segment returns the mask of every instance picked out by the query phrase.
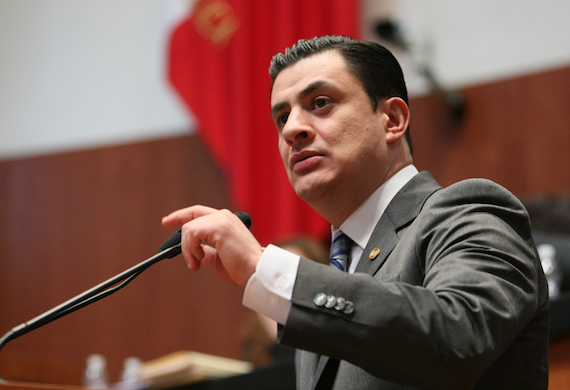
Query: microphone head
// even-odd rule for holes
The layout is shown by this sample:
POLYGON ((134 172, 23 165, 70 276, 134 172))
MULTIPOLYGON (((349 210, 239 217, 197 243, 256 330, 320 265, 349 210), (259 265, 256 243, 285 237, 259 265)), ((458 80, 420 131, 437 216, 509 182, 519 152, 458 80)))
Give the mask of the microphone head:
MULTIPOLYGON (((181 243, 181 230, 179 230, 166 240, 160 247, 160 251, 163 251, 181 243)), ((246 226, 249 229, 252 223, 251 218, 247 212, 239 211, 234 213, 246 226)), ((169 257, 173 257, 179 254, 179 250, 178 252, 169 257)))
POLYGON ((179 230, 170 237, 165 241, 163 243, 160 247, 160 252, 170 248, 181 243, 181 230, 179 230))
POLYGON ((250 216, 248 213, 241 211, 239 211, 234 213, 246 226, 249 229, 251 227, 252 221, 250 216))

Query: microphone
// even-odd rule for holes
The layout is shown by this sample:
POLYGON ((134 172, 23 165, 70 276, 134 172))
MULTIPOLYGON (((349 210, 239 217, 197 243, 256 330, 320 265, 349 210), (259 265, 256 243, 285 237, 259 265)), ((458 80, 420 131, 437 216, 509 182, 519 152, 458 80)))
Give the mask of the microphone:
MULTIPOLYGON (((171 248, 172 249, 167 255, 166 253, 166 258, 171 258, 176 256, 181 253, 181 249, 180 245, 181 241, 181 230, 179 230, 166 240, 160 247, 160 253, 171 248), (173 247, 178 246, 177 249, 173 247)), ((241 211, 233 213, 247 226, 248 230, 251 226, 252 220, 248 213, 241 211)))
MULTIPOLYGON (((15 327, 0 338, 0 351, 6 343, 29 332, 101 299, 119 290, 124 287, 145 270, 157 262, 167 258, 171 258, 181 253, 181 232, 180 230, 162 244, 160 252, 148 259, 90 289, 25 323, 19 325, 15 327)), ((237 212, 235 213, 248 228, 251 226, 251 218, 246 212, 237 212)))

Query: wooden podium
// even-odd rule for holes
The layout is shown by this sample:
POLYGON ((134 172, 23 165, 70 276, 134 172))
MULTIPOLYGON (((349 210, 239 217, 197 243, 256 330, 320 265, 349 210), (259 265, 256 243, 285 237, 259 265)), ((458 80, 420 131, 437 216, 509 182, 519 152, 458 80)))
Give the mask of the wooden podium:
POLYGON ((0 390, 83 390, 84 388, 77 386, 78 387, 63 385, 39 384, 35 384, 15 382, 5 381, 7 382, 0 382, 0 390))
MULTIPOLYGON (((247 374, 240 375, 213 380, 208 380, 175 387, 167 390, 249 390, 253 389, 258 390, 296 390, 294 364, 288 363, 259 369, 247 374)), ((34 384, 14 382, 8 381, 4 383, 0 383, 0 390, 85 390, 86 388, 78 386, 57 385, 45 384, 34 384)))

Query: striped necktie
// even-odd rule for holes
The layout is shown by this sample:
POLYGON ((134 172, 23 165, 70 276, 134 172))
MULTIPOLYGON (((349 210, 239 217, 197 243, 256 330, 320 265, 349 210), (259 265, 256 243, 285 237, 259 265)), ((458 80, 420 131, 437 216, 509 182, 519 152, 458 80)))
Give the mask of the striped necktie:
POLYGON ((348 271, 350 263, 350 252, 352 244, 352 240, 341 231, 338 231, 335 235, 333 242, 331 246, 330 259, 330 265, 335 267, 344 272, 348 271))

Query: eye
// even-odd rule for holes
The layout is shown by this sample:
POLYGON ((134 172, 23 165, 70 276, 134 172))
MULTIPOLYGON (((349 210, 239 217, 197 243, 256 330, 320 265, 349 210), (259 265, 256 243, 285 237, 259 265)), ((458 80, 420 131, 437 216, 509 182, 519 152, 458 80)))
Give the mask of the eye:
POLYGON ((328 105, 329 102, 328 99, 322 98, 316 98, 313 102, 313 104, 314 108, 318 109, 323 108, 328 105))
POLYGON ((277 122, 278 126, 282 127, 286 124, 289 114, 290 113, 286 113, 279 116, 278 115, 277 122))

